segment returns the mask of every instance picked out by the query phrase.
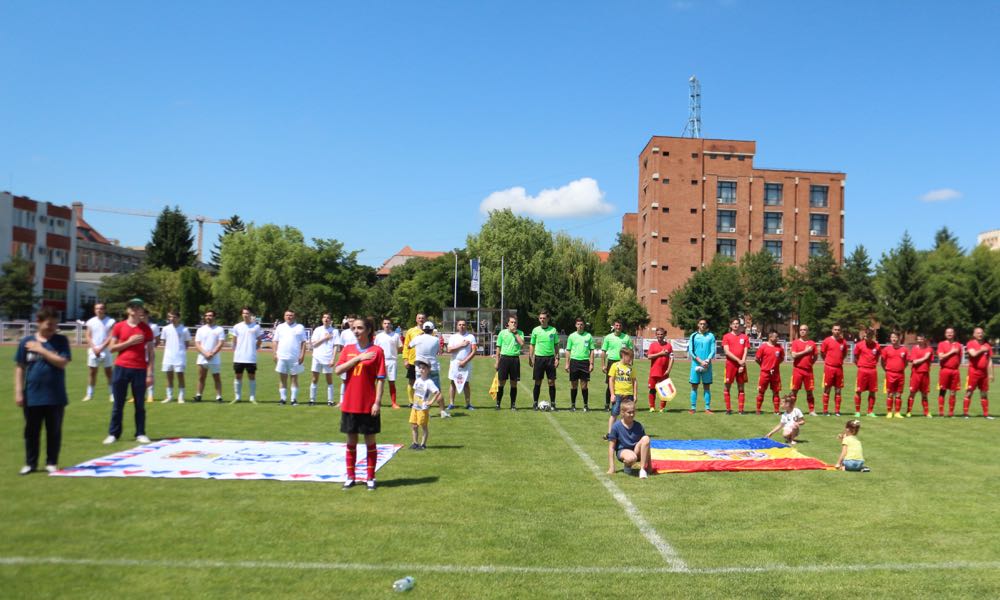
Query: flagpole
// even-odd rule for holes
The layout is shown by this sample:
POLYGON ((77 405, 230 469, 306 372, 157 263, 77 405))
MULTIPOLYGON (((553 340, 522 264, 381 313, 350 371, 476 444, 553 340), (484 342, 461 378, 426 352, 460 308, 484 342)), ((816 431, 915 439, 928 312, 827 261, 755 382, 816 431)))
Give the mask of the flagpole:
POLYGON ((481 280, 482 282, 481 274, 482 264, 481 257, 477 257, 478 262, 480 271, 479 275, 480 283, 477 287, 477 302, 476 325, 476 331, 478 331, 481 320, 480 308, 481 306, 481 280))
POLYGON ((455 257, 454 278, 454 287, 453 304, 453 308, 457 308, 457 298, 458 276, 458 260, 457 251, 454 252, 455 257))
POLYGON ((501 328, 505 326, 506 322, 505 308, 504 285, 505 283, 504 258, 505 257, 501 256, 501 307, 500 324, 501 328))

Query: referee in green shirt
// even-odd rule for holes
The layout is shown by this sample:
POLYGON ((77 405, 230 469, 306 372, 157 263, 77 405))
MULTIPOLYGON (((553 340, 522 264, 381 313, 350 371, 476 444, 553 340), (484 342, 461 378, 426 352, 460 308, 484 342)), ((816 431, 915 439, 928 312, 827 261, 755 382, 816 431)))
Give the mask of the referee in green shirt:
MULTIPOLYGON (((602 367, 606 380, 611 367, 620 360, 621 352, 622 348, 626 348, 634 349, 633 343, 630 337, 621 331, 623 325, 617 320, 613 322, 613 331, 604 337, 602 347, 603 354, 602 359, 602 367)), ((605 407, 606 412, 610 410, 611 389, 609 385, 606 390, 605 407)))
POLYGON ((517 384, 520 378, 520 355, 524 342, 524 333, 517 328, 517 320, 516 316, 511 316, 508 321, 507 329, 499 333, 496 340, 497 352, 495 363, 498 380, 498 391, 496 399, 496 410, 500 409, 504 390, 504 386, 508 379, 512 382, 510 408, 516 411, 517 384))
POLYGON ((585 322, 582 317, 578 317, 575 323, 576 331, 568 336, 566 347, 569 359, 565 368, 569 375, 571 390, 571 410, 575 412, 578 386, 582 388, 583 404, 584 413, 588 411, 589 392, 588 388, 590 377, 594 364, 594 344, 593 337, 589 332, 585 332, 585 322))
POLYGON ((537 411, 543 375, 547 377, 551 410, 556 411, 556 374, 559 363, 558 350, 559 340, 557 330, 549 324, 549 314, 543 310, 538 315, 539 325, 532 330, 528 356, 529 366, 533 366, 533 409, 537 411))

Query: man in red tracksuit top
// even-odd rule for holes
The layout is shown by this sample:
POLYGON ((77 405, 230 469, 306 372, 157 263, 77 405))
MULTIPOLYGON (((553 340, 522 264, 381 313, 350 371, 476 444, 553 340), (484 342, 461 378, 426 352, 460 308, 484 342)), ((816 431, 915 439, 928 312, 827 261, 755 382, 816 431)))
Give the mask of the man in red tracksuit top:
POLYGON ((791 392, 797 397, 798 389, 805 388, 810 416, 816 416, 814 394, 814 377, 813 368, 818 352, 818 346, 815 341, 809 339, 809 330, 807 325, 800 325, 798 338, 791 343, 791 350, 793 361, 793 368, 791 392))
POLYGON ((848 352, 847 343, 842 334, 841 326, 835 323, 832 327, 831 335, 824 340, 820 347, 820 352, 824 362, 823 405, 823 416, 828 416, 829 395, 831 388, 835 389, 835 415, 840 417, 840 409, 844 384, 843 362, 848 352))
POLYGON ((727 414, 731 414, 731 388, 733 383, 737 383, 738 393, 738 413, 743 414, 745 402, 745 393, 744 386, 748 379, 746 363, 748 353, 750 346, 749 337, 744 333, 740 333, 741 323, 738 318, 733 318, 730 324, 730 331, 722 337, 722 346, 726 356, 724 386, 724 396, 727 414))
POLYGON ((875 417, 874 408, 877 390, 877 366, 879 362, 880 348, 875 338, 875 330, 869 327, 859 332, 859 341, 855 344, 853 353, 857 369, 857 373, 855 398, 856 417, 861 417, 861 395, 863 391, 868 391, 868 417, 875 417))
POLYGON ((773 395, 774 413, 778 414, 780 402, 779 395, 781 388, 781 381, 780 366, 784 359, 784 351, 778 343, 778 333, 773 330, 769 332, 767 342, 759 347, 755 355, 755 361, 759 364, 761 369, 758 384, 758 392, 756 402, 757 408, 756 413, 760 414, 766 388, 771 388, 773 395))
POLYGON ((901 335, 895 331, 890 334, 890 344, 881 350, 881 364, 885 372, 887 396, 887 418, 902 418, 901 409, 902 400, 901 396, 904 388, 905 380, 905 372, 908 356, 908 348, 899 344, 901 335))
POLYGON ((993 368, 991 359, 992 349, 988 341, 984 341, 984 330, 978 326, 973 333, 973 339, 966 344, 966 350, 969 357, 969 366, 966 392, 963 403, 963 416, 969 419, 969 411, 972 395, 976 389, 980 389, 981 403, 983 415, 986 419, 993 419, 989 414, 988 395, 989 383, 993 378, 993 368))
POLYGON ((937 345, 937 354, 940 366, 938 383, 939 387, 939 416, 944 416, 944 401, 946 392, 950 392, 948 417, 954 416, 957 392, 960 385, 960 378, 959 369, 963 348, 961 344, 955 340, 955 332, 953 328, 946 328, 945 333, 945 339, 937 345))
POLYGON ((921 393, 924 417, 931 417, 928 404, 930 366, 933 359, 934 350, 929 345, 925 336, 917 334, 917 344, 911 348, 909 356, 911 367, 907 417, 911 416, 914 398, 917 392, 921 393))

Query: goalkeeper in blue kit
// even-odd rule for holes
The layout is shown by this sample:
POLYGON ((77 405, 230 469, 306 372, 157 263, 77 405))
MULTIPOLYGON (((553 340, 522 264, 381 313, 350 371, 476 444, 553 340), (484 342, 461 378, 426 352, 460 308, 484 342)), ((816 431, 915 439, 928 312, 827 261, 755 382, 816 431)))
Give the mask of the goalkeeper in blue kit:
POLYGON ((692 386, 690 395, 691 405, 690 413, 694 414, 696 410, 698 385, 702 384, 705 412, 711 414, 711 395, 710 388, 712 381, 712 361, 716 355, 716 340, 714 334, 708 330, 707 319, 700 319, 697 324, 698 330, 689 337, 688 354, 691 359, 691 365, 689 381, 692 386))

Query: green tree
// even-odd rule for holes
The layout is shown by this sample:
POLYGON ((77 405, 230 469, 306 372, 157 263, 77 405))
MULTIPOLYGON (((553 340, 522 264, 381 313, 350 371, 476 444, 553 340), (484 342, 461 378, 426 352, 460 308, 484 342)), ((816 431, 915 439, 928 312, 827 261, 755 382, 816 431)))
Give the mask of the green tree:
POLYGON ((780 266, 769 252, 760 251, 746 254, 739 260, 739 278, 743 294, 745 312, 762 331, 788 317, 791 311, 791 304, 782 272, 780 266))
POLYGON ((185 216, 176 205, 173 209, 165 207, 158 217, 151 240, 146 246, 146 262, 153 268, 165 268, 177 270, 194 264, 196 256, 192 249, 193 239, 190 223, 185 216))
POLYGON ((945 244, 950 244, 959 249, 959 241, 953 232, 951 232, 947 226, 944 226, 935 233, 934 244, 934 250, 945 244))
POLYGON ((646 309, 638 300, 634 290, 616 281, 614 287, 614 297, 608 309, 608 318, 609 322, 620 321, 624 330, 634 335, 637 330, 649 324, 650 318, 646 309))
POLYGON ((940 338, 946 328, 953 327, 959 332, 966 332, 971 324, 971 298, 970 293, 972 282, 967 268, 966 259, 959 247, 950 240, 944 240, 933 250, 926 254, 926 279, 925 283, 926 295, 921 310, 926 320, 927 332, 935 338, 940 338))
POLYGON ((871 259, 863 245, 858 245, 848 257, 842 268, 843 292, 840 296, 830 316, 831 323, 840 323, 845 330, 845 334, 855 333, 859 328, 869 326, 874 318, 876 307, 871 259))
POLYGON ((237 214, 233 214, 223 225, 223 229, 211 252, 211 260, 210 264, 217 273, 220 263, 221 249, 226 237, 235 233, 243 233, 246 229, 246 225, 237 214))
POLYGON ((915 248, 908 233, 904 234, 898 246, 883 255, 876 269, 875 287, 877 295, 878 315, 881 322, 887 326, 907 332, 920 331, 924 323, 923 307, 927 299, 924 288, 925 277, 922 268, 920 255, 915 248))
POLYGON ((992 339, 1000 337, 1000 252, 993 251, 985 246, 980 245, 973 249, 968 258, 968 269, 970 280, 969 295, 970 325, 974 327, 983 327, 988 338, 992 339))
POLYGON ((684 285, 674 290, 667 299, 671 310, 671 324, 689 333, 696 329, 698 320, 706 318, 710 329, 720 336, 728 329, 728 324, 731 318, 740 314, 734 290, 738 290, 738 271, 731 261, 717 257, 710 265, 695 272, 684 285))
POLYGON ((618 233, 615 244, 610 250, 606 267, 613 279, 622 283, 626 286, 636 290, 636 284, 638 257, 637 243, 635 237, 627 233, 618 233))
POLYGON ((179 273, 180 296, 179 309, 182 321, 187 324, 194 324, 200 322, 202 307, 211 300, 210 293, 204 283, 198 270, 192 267, 184 267, 179 273))
POLYGON ((139 269, 130 273, 117 274, 103 280, 99 289, 99 299, 105 303, 109 314, 119 319, 125 315, 125 306, 128 300, 135 297, 143 299, 147 311, 154 320, 163 317, 167 310, 178 308, 180 300, 180 277, 178 271, 167 269, 154 269, 145 264, 139 269))
POLYGON ((32 272, 33 264, 22 256, 14 256, 1 266, 2 273, 0 277, 0 313, 12 319, 30 319, 33 307, 41 299, 34 294, 34 282, 32 272))

